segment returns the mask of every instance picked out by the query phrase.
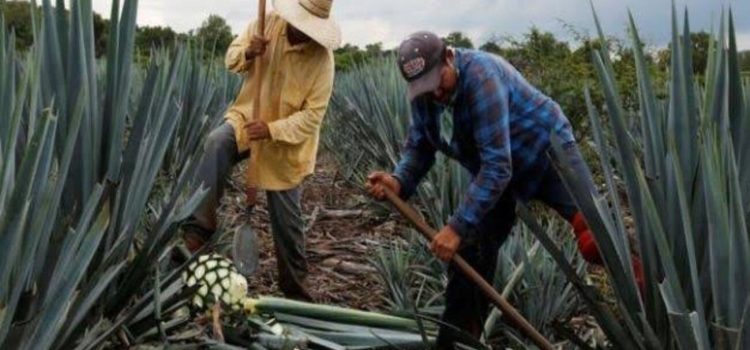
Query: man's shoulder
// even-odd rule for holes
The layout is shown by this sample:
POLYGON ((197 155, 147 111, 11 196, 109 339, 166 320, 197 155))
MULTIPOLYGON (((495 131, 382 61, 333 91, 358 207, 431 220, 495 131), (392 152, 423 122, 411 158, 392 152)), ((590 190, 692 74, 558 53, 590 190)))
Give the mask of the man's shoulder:
POLYGON ((482 80, 490 76, 497 74, 503 75, 504 70, 504 66, 502 57, 482 51, 476 50, 463 49, 458 51, 460 57, 459 68, 468 80, 478 79, 482 80))
POLYGON ((495 54, 480 50, 472 49, 456 49, 456 53, 457 51, 461 57, 462 61, 466 63, 485 64, 491 64, 496 62, 499 60, 503 60, 501 56, 495 54))
POLYGON ((309 60, 310 60, 322 68, 333 68, 335 63, 333 51, 317 43, 312 43, 306 50, 306 54, 309 60))

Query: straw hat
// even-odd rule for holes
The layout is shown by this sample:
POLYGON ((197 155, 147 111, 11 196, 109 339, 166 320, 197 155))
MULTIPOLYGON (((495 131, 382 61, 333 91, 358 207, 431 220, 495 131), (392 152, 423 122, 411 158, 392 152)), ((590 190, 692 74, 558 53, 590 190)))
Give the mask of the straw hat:
POLYGON ((341 31, 339 26, 334 19, 330 17, 333 0, 274 0, 273 4, 276 11, 282 18, 320 44, 327 48, 332 50, 337 48, 341 42, 341 31))

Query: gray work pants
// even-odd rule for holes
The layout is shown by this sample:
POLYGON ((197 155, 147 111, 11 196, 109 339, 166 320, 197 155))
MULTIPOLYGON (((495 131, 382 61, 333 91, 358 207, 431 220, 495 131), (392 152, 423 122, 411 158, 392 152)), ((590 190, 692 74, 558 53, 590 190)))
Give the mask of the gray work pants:
MULTIPOLYGON (((301 197, 300 187, 285 191, 266 191, 278 269, 279 287, 287 298, 309 301, 310 297, 303 285, 308 270, 305 252, 305 241, 300 201, 301 197)), ((236 144, 236 140, 233 127, 227 123, 223 123, 209 134, 205 147, 205 152, 198 167, 196 184, 202 183, 209 191, 205 199, 188 221, 186 227, 208 240, 217 228, 217 212, 224 189, 231 174, 233 166, 249 156, 249 152, 239 153, 236 144)))

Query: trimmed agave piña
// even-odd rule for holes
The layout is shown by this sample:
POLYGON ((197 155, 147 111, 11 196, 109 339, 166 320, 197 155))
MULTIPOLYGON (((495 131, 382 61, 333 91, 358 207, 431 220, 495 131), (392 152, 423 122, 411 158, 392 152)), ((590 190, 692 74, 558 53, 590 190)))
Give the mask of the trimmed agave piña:
POLYGON ((193 306, 199 309, 207 309, 218 301, 225 307, 233 311, 238 311, 242 309, 248 288, 247 280, 240 274, 232 262, 217 254, 199 256, 197 260, 190 264, 187 270, 183 272, 183 281, 188 288, 196 287, 195 295, 191 300, 193 306))
MULTIPOLYGON (((692 72, 690 30, 686 12, 682 35, 678 29, 678 17, 673 8, 669 97, 666 102, 657 99, 650 79, 637 29, 631 15, 630 24, 639 83, 640 112, 632 115, 623 109, 606 48, 593 52, 594 63, 605 93, 609 128, 603 128, 600 113, 587 97, 590 116, 608 188, 603 196, 585 191, 564 161, 555 163, 563 172, 565 180, 594 232, 614 287, 623 323, 613 323, 597 305, 591 304, 594 313, 615 347, 630 349, 750 349, 750 239, 748 225, 750 213, 750 86, 742 82, 737 62, 737 49, 732 15, 722 17, 719 33, 712 39, 708 67, 702 85, 692 72), (634 282, 627 237, 629 230, 623 220, 632 212, 635 233, 646 274, 646 293, 641 297, 634 282), (614 174, 620 175, 627 196, 628 212, 619 196, 620 184, 614 174), (636 133, 628 127, 628 118, 638 118, 640 126, 636 133), (614 145, 607 143, 605 129, 611 132, 614 145)), ((604 38, 597 19, 599 35, 604 38)))
POLYGON ((149 332, 156 325, 161 334, 177 322, 161 322, 162 315, 182 303, 180 271, 158 271, 159 261, 165 259, 180 220, 189 214, 204 194, 190 185, 200 140, 186 140, 187 136, 202 139, 203 126, 222 112, 227 102, 227 76, 208 75, 188 87, 175 85, 191 77, 190 68, 203 63, 191 61, 184 49, 152 59, 146 72, 132 65, 137 0, 113 1, 106 63, 95 61, 94 50, 92 0, 72 1, 69 13, 61 0, 53 7, 50 0, 42 1, 41 11, 32 11, 35 43, 27 53, 16 53, 13 36, 0 24, 0 126, 0 258, 0 348, 25 349, 62 349, 95 347, 121 328, 133 337, 149 332), (168 148, 178 148, 180 153, 165 161, 168 148), (189 103, 198 107, 185 111, 185 98, 195 98, 189 103), (176 135, 185 135, 178 146, 172 146, 176 135), (174 181, 159 184, 161 176, 171 177, 174 181), (131 79, 144 78, 143 84, 136 86, 131 79))

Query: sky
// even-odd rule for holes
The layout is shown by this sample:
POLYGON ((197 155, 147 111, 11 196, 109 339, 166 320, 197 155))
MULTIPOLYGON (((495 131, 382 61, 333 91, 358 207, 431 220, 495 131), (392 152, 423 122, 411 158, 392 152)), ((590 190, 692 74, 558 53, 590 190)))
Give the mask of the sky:
MULTIPOLYGON (((401 39, 418 30, 429 30, 441 35, 454 31, 461 31, 469 35, 477 46, 492 38, 519 37, 535 26, 542 30, 552 32, 562 39, 573 40, 576 32, 586 35, 595 35, 594 23, 588 0, 338 0, 334 0, 334 16, 341 24, 344 42, 361 46, 381 41, 386 49, 397 46, 401 39)), ((257 0, 139 0, 138 24, 168 26, 181 33, 197 28, 208 15, 215 14, 225 17, 236 35, 257 15, 257 0)), ((671 34, 671 0, 592 0, 607 34, 626 38, 627 10, 632 11, 644 41, 650 46, 659 47, 666 45, 671 34)), ((708 30, 718 25, 722 10, 731 6, 734 12, 740 49, 750 49, 750 0, 675 0, 680 14, 687 8, 690 13, 691 27, 695 30, 708 30)), ((94 9, 105 17, 109 16, 112 0, 94 0, 94 9)), ((269 10, 274 0, 269 0, 269 10)))

